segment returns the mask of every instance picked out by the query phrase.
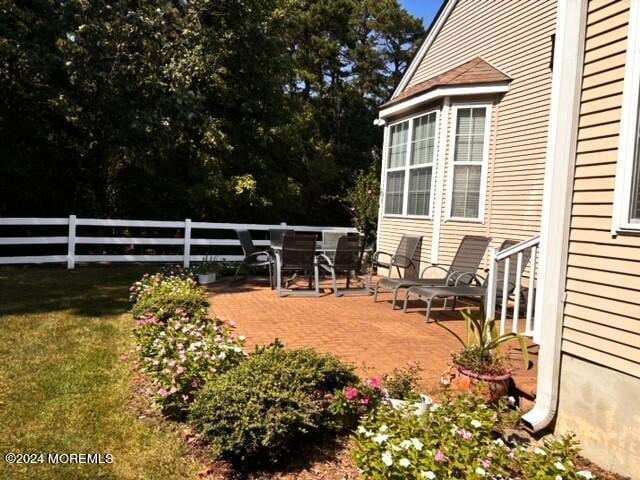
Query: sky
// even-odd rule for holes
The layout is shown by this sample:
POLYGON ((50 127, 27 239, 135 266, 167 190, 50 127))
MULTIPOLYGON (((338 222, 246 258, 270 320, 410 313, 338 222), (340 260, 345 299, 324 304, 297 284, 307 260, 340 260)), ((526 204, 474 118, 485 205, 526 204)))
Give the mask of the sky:
POLYGON ((437 12, 443 0, 400 0, 400 3, 411 13, 415 16, 423 18, 425 29, 429 27, 433 18, 437 12))

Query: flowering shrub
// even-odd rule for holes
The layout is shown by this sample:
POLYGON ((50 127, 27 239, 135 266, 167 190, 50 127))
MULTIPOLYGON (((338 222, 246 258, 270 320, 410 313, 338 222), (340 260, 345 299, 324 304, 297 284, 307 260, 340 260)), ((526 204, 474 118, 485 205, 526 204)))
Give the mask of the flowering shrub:
POLYGON ((135 330, 142 369, 152 381, 154 397, 167 415, 175 417, 184 416, 198 389, 220 373, 228 370, 239 363, 245 354, 243 350, 244 337, 236 339, 232 336, 230 327, 219 320, 200 317, 192 317, 185 309, 178 309, 175 314, 162 323, 155 316, 148 314, 137 320, 135 330))
POLYGON ((214 455, 236 461, 276 463, 300 441, 322 431, 333 430, 334 424, 333 419, 327 409, 330 397, 335 391, 356 380, 352 369, 333 357, 319 354, 311 350, 286 350, 278 344, 258 350, 237 367, 211 380, 198 395, 191 409, 191 420, 196 429, 204 434, 212 444, 214 455))
POLYGON ((179 276, 173 275, 168 276, 160 273, 152 275, 146 275, 139 281, 130 286, 130 296, 135 302, 132 309, 133 318, 141 318, 146 315, 152 315, 161 322, 166 321, 170 316, 174 315, 177 309, 183 309, 192 316, 205 317, 207 312, 208 306, 206 294, 191 277, 184 275, 179 276))
POLYGON ((407 410, 395 409, 382 405, 362 421, 356 432, 354 458, 365 479, 485 479, 509 479, 518 478, 523 480, 546 479, 565 480, 569 479, 594 478, 589 472, 577 470, 573 464, 578 450, 570 437, 548 443, 533 450, 505 441, 497 429, 508 422, 509 412, 504 404, 490 407, 472 397, 460 397, 447 400, 441 405, 433 405, 423 416, 418 416, 407 410))

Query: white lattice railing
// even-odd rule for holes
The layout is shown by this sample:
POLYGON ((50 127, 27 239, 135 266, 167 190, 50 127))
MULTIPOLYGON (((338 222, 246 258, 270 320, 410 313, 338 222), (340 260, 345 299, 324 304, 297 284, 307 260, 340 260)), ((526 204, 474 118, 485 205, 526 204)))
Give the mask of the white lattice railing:
POLYGON ((535 329, 533 312, 535 292, 537 277, 537 258, 539 253, 540 237, 536 236, 502 251, 492 248, 485 307, 487 316, 495 318, 497 305, 500 304, 500 310, 499 325, 501 334, 506 334, 509 308, 511 305, 511 331, 531 337, 535 329), (521 322, 521 310, 524 306, 525 312, 524 317, 521 322), (523 280, 526 280, 527 284, 523 289, 523 280))
MULTIPOLYGON (((187 219, 183 221, 128 220, 110 219, 79 218, 71 214, 68 218, 0 218, 0 227, 39 227, 65 228, 65 235, 38 235, 4 236, 0 232, 0 246, 59 245, 66 245, 67 254, 45 255, 26 255, 0 256, 0 264, 18 264, 67 263, 68 268, 74 268, 76 262, 182 262, 186 268, 192 262, 202 261, 210 255, 195 255, 191 253, 191 246, 221 247, 240 247, 239 240, 229 231, 244 230, 263 232, 277 228, 288 228, 300 232, 342 231, 346 233, 357 232, 356 228, 288 225, 284 223, 275 225, 259 224, 196 222, 187 219), (130 255, 98 253, 86 254, 76 254, 77 245, 112 246, 127 246, 144 245, 150 247, 175 247, 181 254, 134 254, 130 255), (115 232, 129 228, 158 230, 168 232, 173 236, 156 237, 146 236, 131 236, 115 232), (112 235, 77 235, 77 227, 110 227, 112 235), (227 238, 194 238, 192 230, 201 231, 227 231, 227 238)), ((215 255, 218 260, 239 261, 244 257, 238 254, 215 255)), ((259 239, 253 241, 256 246, 269 246, 269 240, 259 239)))

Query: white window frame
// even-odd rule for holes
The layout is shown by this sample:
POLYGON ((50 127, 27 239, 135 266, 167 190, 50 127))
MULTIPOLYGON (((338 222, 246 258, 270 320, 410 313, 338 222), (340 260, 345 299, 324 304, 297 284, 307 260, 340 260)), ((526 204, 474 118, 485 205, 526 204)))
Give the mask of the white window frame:
POLYGON ((612 235, 617 235, 627 233, 640 233, 640 221, 631 222, 631 202, 636 151, 636 139, 640 106, 640 0, 632 0, 630 13, 628 45, 626 55, 624 84, 618 153, 612 224, 612 235))
POLYGON ((447 192, 445 216, 445 222, 458 222, 477 223, 484 224, 487 192, 488 163, 489 157, 491 134, 493 102, 481 101, 483 102, 476 102, 456 103, 451 106, 451 129, 449 142, 450 146, 450 153, 447 165, 447 192), (451 216, 454 176, 454 165, 478 165, 474 162, 454 162, 458 111, 467 108, 486 108, 483 156, 481 167, 481 176, 480 193, 478 215, 476 218, 466 217, 457 217, 451 216))
POLYGON ((405 117, 399 120, 390 123, 386 126, 387 132, 383 158, 383 169, 384 189, 382 195, 383 200, 382 205, 383 218, 410 218, 426 220, 433 219, 434 201, 435 175, 438 156, 439 140, 440 112, 440 108, 432 108, 409 117, 405 117), (426 163, 410 165, 413 142, 414 120, 429 115, 435 113, 435 130, 433 156, 430 164, 426 163), (429 207, 427 215, 408 214, 408 203, 410 174, 411 170, 426 168, 431 166, 431 182, 429 194, 429 207), (390 150, 389 145, 391 141, 391 127, 408 121, 407 151, 404 166, 400 167, 388 168, 388 162, 390 150), (386 185, 388 173, 404 171, 403 203, 401 214, 396 214, 386 213, 386 185))

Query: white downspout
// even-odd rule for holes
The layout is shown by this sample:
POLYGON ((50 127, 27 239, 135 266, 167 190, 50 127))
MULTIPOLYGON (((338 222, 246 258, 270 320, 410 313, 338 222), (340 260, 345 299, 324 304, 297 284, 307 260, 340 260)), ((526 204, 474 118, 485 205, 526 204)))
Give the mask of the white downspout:
POLYGON ((541 227, 541 245, 540 272, 535 312, 534 341, 540 345, 536 403, 533 409, 523 416, 523 420, 532 431, 537 432, 549 426, 555 417, 557 409, 559 388, 564 300, 573 186, 582 79, 586 23, 587 0, 558 0, 550 112, 541 227))

